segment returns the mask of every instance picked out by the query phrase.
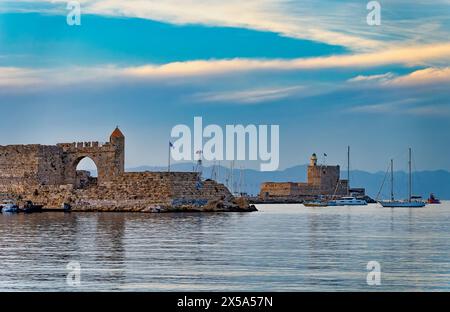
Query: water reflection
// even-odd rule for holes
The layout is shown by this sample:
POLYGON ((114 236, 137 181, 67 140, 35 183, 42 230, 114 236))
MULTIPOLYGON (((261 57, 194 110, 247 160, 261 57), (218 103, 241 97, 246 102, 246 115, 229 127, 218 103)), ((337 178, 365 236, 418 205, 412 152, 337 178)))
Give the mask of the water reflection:
POLYGON ((0 215, 0 290, 39 290, 48 291, 67 290, 127 290, 150 291, 173 290, 259 291, 340 290, 449 290, 450 254, 450 237, 448 226, 450 219, 450 204, 424 209, 382 209, 375 206, 363 207, 306 208, 299 205, 279 205, 261 206, 259 213, 175 214, 90 213, 47 213, 27 215, 0 215), (382 264, 383 282, 381 288, 373 289, 366 285, 366 266, 369 261, 378 261, 382 264), (66 264, 71 261, 79 261, 82 267, 82 288, 74 289, 66 284, 66 264))

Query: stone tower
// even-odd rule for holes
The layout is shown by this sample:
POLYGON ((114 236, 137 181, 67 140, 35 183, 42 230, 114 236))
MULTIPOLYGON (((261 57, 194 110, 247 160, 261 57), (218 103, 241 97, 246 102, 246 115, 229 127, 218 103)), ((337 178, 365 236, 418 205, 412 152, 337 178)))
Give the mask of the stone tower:
POLYGON ((310 164, 308 167, 307 171, 308 183, 313 185, 317 185, 320 186, 322 182, 322 166, 317 166, 318 159, 316 154, 314 153, 313 153, 310 159, 310 164))
POLYGON ((115 168, 119 171, 115 173, 120 174, 124 173, 125 169, 124 167, 125 161, 125 137, 121 131, 120 130, 118 126, 117 127, 112 133, 110 137, 110 144, 114 146, 115 148, 115 168))
POLYGON ((327 192, 330 191, 333 193, 336 186, 339 182, 340 176, 340 166, 329 166, 320 164, 319 166, 317 163, 317 155, 313 153, 310 159, 310 164, 307 170, 308 184, 317 186, 323 191, 327 190, 327 192))
POLYGON ((318 162, 317 155, 314 153, 313 153, 310 159, 310 166, 314 166, 313 167, 317 166, 317 160, 318 162))

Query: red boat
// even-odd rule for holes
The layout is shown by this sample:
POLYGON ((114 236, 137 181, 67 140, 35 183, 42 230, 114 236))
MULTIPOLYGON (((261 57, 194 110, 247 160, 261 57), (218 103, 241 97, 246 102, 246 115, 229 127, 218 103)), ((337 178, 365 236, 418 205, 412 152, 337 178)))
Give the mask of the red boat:
POLYGON ((441 203, 439 199, 438 200, 432 192, 429 197, 427 202, 429 203, 427 204, 439 204, 441 203))

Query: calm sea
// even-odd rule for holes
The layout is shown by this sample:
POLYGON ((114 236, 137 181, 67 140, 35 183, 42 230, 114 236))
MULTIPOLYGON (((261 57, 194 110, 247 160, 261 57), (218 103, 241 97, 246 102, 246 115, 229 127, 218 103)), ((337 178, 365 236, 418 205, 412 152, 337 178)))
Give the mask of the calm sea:
POLYGON ((0 291, 450 291, 450 201, 440 205, 431 205, 421 209, 387 209, 372 205, 360 207, 306 208, 301 205, 259 205, 260 213, 178 214, 88 213, 47 213, 27 215, 0 215, 0 291), (378 261, 381 266, 381 286, 367 286, 368 261, 378 261), (80 286, 74 286, 66 281, 68 274, 68 262, 80 263, 80 286))

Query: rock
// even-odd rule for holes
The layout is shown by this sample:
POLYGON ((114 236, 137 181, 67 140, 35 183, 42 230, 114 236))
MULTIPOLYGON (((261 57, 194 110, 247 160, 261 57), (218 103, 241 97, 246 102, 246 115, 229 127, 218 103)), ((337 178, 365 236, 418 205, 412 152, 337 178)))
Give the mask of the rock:
POLYGON ((234 198, 234 200, 232 202, 238 206, 240 208, 241 208, 245 209, 249 207, 249 204, 246 198, 242 197, 238 197, 240 198, 234 198))

